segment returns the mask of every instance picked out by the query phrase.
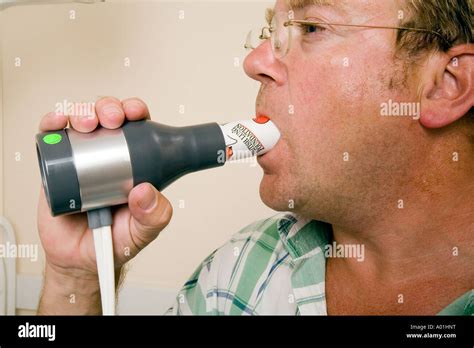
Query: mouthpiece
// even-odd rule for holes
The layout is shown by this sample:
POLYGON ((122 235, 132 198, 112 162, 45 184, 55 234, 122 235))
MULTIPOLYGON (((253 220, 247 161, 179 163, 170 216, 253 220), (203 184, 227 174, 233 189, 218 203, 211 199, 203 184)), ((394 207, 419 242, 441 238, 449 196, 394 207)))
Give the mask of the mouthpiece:
POLYGON ((280 137, 280 132, 271 120, 265 116, 260 116, 251 120, 247 120, 229 123, 221 126, 221 129, 225 139, 227 156, 227 160, 238 160, 255 156, 260 156, 270 151, 276 144, 280 137))

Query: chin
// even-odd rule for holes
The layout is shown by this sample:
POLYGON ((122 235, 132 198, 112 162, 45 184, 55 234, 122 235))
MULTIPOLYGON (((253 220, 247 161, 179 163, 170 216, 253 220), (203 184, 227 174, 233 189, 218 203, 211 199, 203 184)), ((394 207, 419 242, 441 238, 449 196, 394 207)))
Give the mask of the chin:
POLYGON ((260 189, 259 191, 262 202, 268 207, 276 211, 281 212, 290 211, 289 202, 291 198, 287 198, 290 196, 281 188, 286 188, 276 175, 272 174, 265 174, 260 184, 260 189))

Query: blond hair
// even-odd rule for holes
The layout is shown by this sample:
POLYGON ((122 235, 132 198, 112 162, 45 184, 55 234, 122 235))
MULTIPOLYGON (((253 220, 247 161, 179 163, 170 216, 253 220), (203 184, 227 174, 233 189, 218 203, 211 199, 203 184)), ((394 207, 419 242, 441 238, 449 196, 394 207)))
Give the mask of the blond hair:
POLYGON ((474 31, 474 0, 406 0, 406 5, 407 15, 401 24, 404 27, 422 28, 437 32, 440 36, 434 34, 400 30, 398 34, 397 43, 398 48, 408 53, 413 56, 428 50, 438 50, 446 52, 452 47, 459 44, 473 43, 474 31), (440 37, 441 35, 445 40, 440 37))

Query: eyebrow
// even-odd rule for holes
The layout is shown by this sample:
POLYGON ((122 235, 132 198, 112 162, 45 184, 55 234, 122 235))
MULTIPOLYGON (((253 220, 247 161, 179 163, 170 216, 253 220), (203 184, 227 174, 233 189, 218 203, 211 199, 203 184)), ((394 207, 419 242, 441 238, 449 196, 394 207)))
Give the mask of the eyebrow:
POLYGON ((345 1, 337 0, 339 1, 331 0, 286 0, 287 7, 293 10, 297 10, 302 9, 308 6, 318 6, 325 7, 323 6, 331 7, 335 9, 345 13, 345 1))

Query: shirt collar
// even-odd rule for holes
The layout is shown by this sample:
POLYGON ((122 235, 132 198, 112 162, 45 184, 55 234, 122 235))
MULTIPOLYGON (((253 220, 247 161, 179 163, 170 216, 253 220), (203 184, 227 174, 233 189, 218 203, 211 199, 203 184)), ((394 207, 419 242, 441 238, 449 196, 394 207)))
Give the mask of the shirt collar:
POLYGON ((330 224, 325 223, 301 217, 293 213, 285 213, 279 220, 277 223, 277 229, 281 240, 286 250, 287 250, 294 261, 302 258, 306 258, 316 251, 324 251, 325 246, 330 243, 332 236, 332 228, 330 224))

